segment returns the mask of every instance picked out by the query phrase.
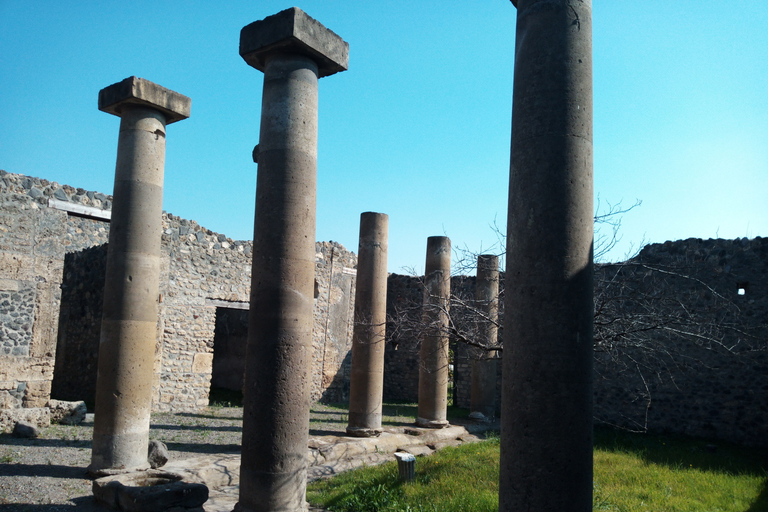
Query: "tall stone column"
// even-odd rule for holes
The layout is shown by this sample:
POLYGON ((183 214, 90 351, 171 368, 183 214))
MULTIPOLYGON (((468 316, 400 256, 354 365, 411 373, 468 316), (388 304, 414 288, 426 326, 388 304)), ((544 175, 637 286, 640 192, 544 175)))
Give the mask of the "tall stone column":
MULTIPOLYGON (((481 319, 479 326, 478 341, 486 347, 497 346, 498 336, 499 265, 498 256, 492 255, 479 255, 477 261, 477 270, 475 299, 478 312, 486 318, 481 319)), ((471 377, 470 410, 470 418, 484 420, 494 418, 496 411, 496 404, 497 362, 495 350, 485 350, 473 348, 475 355, 472 360, 471 377)))
POLYGON ((355 300, 354 324, 351 363, 350 394, 347 434, 356 437, 367 437, 378 436, 381 432, 381 425, 386 319, 388 218, 386 214, 367 212, 361 214, 355 300))
POLYGON ((500 478, 500 511, 592 510, 592 471, 593 203, 591 0, 513 0, 517 8, 505 299, 502 435, 500 478))
POLYGON ((131 77, 100 91, 98 105, 101 110, 121 117, 118 145, 103 303, 103 314, 99 350, 92 455, 89 471, 96 475, 148 467, 147 456, 154 358, 157 335, 159 284, 161 252, 162 210, 166 125, 189 117, 191 102, 189 98, 141 78, 131 77))
POLYGON ((243 27, 240 39, 240 54, 247 63, 264 73, 260 138, 254 154, 258 162, 248 342, 245 372, 242 459, 238 511, 306 511, 307 452, 309 421, 315 257, 315 242, 318 78, 347 69, 348 45, 338 36, 295 7, 243 27))
POLYGON ((425 288, 423 301, 425 334, 422 340, 419 357, 419 381, 417 426, 429 428, 442 428, 447 426, 447 396, 449 376, 449 339, 447 333, 450 296, 450 267, 451 247, 450 238, 442 236, 428 237, 425 270, 425 288))

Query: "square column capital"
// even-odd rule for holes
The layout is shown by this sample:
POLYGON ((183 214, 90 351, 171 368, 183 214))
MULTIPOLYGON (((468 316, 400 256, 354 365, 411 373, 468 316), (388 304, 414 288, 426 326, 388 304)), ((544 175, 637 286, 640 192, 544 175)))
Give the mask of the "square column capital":
POLYGON ((132 76, 99 91, 98 104, 99 110, 121 117, 122 109, 127 105, 140 105, 149 107, 159 111, 165 116, 167 125, 190 117, 191 99, 181 94, 139 77, 132 76))
POLYGON ((306 55, 318 64, 319 77, 325 77, 348 69, 349 45, 342 38, 297 7, 292 7, 262 20, 251 23, 241 30, 239 53, 249 65, 263 72, 268 58, 271 54, 279 52, 306 55))

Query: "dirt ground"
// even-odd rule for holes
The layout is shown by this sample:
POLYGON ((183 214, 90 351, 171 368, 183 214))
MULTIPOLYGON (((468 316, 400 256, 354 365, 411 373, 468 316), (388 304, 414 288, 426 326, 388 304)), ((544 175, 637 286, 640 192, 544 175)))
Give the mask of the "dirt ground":
MULTIPOLYGON (((41 512, 70 511, 102 511, 109 510, 94 503, 91 490, 92 482, 85 472, 90 461, 93 420, 90 414, 83 424, 74 426, 56 425, 41 429, 39 437, 32 439, 20 439, 8 434, 0 434, 0 512, 20 511, 41 512)), ((170 462, 193 458, 208 454, 236 454, 240 452, 242 417, 242 407, 209 407, 198 412, 180 413, 155 413, 151 417, 150 439, 162 441, 168 448, 171 455, 170 462)), ((347 423, 346 410, 337 406, 314 404, 311 410, 310 436, 343 436, 347 423)), ((415 405, 385 405, 383 426, 394 428, 412 425, 415 415, 415 405)), ((450 421, 462 422, 461 418, 450 421)))

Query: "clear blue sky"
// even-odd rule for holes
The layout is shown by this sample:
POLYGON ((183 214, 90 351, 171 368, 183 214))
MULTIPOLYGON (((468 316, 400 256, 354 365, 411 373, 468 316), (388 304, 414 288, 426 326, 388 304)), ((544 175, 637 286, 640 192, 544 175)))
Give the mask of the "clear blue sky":
MULTIPOLYGON (((496 239, 490 224, 505 221, 508 179, 514 40, 516 10, 508 0, 470 1, 365 2, 309 0, 296 4, 350 43, 350 70, 320 80, 317 240, 335 240, 356 252, 360 212, 376 211, 390 214, 389 269, 397 272, 408 266, 422 272, 427 236, 450 235, 454 246, 489 247, 496 239)), ((75 2, 0 0, 0 168, 106 193, 112 190, 119 119, 96 110, 98 90, 134 74, 192 97, 192 118, 168 127, 164 209, 236 239, 252 239, 256 170, 250 152, 258 140, 262 74, 246 65, 238 54, 239 30, 247 24, 295 4, 270 0, 218 2, 187 1, 75 2)), ((595 0, 593 7, 594 36, 595 192, 604 201, 644 204, 623 217, 622 241, 609 258, 621 259, 631 244, 689 238, 768 236, 768 1, 648 0, 641 2, 595 0)))

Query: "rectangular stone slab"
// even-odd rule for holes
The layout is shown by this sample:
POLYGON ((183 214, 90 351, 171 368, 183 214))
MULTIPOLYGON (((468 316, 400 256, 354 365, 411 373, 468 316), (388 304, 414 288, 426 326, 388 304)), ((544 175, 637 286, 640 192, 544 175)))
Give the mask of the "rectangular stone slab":
POLYGON ((263 72, 267 57, 274 52, 296 53, 306 55, 317 62, 319 70, 319 77, 328 76, 348 69, 349 45, 342 38, 300 9, 293 7, 246 26, 241 30, 240 45, 240 54, 249 65, 263 72))
POLYGON ((115 115, 120 116, 125 105, 144 105, 156 109, 165 115, 167 125, 190 117, 191 99, 181 94, 144 79, 133 76, 104 88, 99 92, 98 105, 99 110, 115 115))

